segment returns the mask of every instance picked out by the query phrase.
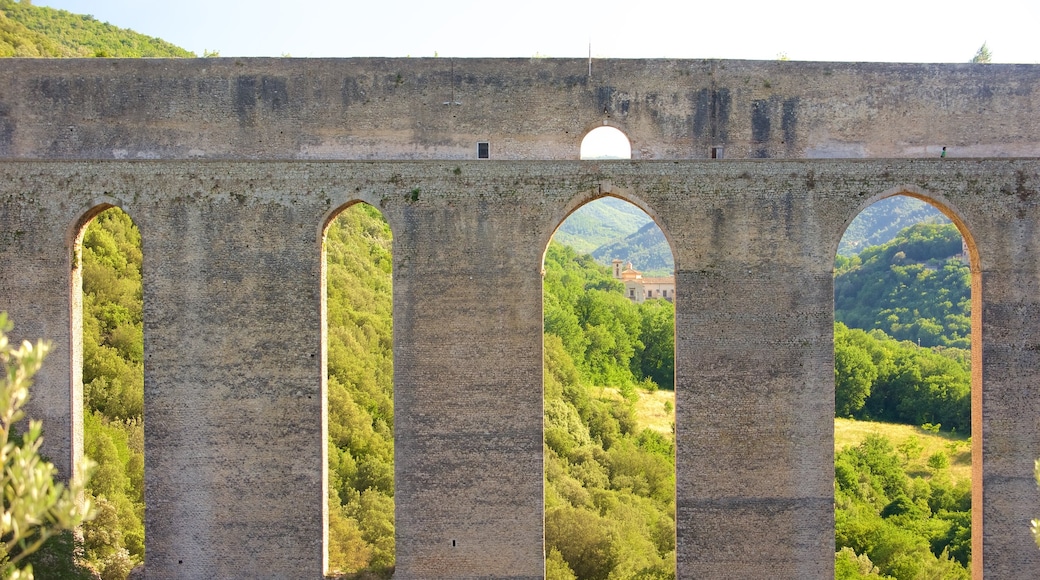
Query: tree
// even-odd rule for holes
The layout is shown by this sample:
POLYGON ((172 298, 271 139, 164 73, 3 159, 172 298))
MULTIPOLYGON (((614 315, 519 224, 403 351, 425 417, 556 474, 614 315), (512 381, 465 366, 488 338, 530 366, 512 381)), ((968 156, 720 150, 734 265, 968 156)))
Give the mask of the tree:
POLYGON ((841 323, 835 323, 834 353, 835 361, 835 416, 852 417, 863 407, 871 392, 871 388, 878 375, 878 371, 868 352, 853 342, 849 329, 841 323))
MULTIPOLYGON (((1031 523, 1032 534, 1036 543, 1040 548, 1040 519, 1033 519, 1031 523)), ((1040 458, 1035 463, 1034 472, 1035 478, 1039 488, 1040 486, 1040 458)))
POLYGON ((0 516, 0 549, 4 556, 0 574, 9 579, 33 579, 32 564, 24 564, 23 560, 38 550, 51 537, 65 530, 72 530, 92 517, 94 511, 89 501, 82 499, 88 470, 92 468, 88 459, 81 461, 68 487, 53 481, 57 469, 38 455, 42 441, 42 423, 37 420, 30 421, 28 432, 19 434, 13 426, 23 418, 32 377, 39 369, 49 347, 44 341, 34 345, 26 341, 18 349, 10 345, 6 333, 10 328, 6 313, 0 313, 0 366, 5 371, 0 380, 0 461, 4 467, 0 482, 3 492, 3 512, 0 516))
POLYGON ((988 64, 992 62, 992 54, 988 48, 986 43, 984 42, 970 62, 975 63, 979 63, 988 64))

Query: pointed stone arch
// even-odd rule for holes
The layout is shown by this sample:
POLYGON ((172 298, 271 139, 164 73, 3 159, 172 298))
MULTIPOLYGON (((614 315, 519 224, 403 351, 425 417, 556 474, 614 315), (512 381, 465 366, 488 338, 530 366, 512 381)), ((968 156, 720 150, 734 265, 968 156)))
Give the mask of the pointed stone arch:
MULTIPOLYGON (((390 504, 389 517, 393 520, 394 515, 393 504, 394 475, 393 460, 394 437, 393 402, 392 302, 392 247, 383 248, 389 255, 385 257, 386 265, 390 269, 385 280, 372 280, 360 281, 357 287, 348 292, 332 280, 335 273, 329 274, 332 268, 344 269, 346 264, 340 263, 330 264, 328 252, 331 243, 341 244, 349 243, 366 243, 357 232, 338 232, 334 229, 348 226, 337 223, 340 218, 350 217, 362 221, 372 218, 370 213, 367 218, 363 215, 372 210, 384 221, 389 239, 383 241, 392 244, 393 235, 385 214, 374 205, 362 200, 349 200, 327 213, 323 220, 320 232, 321 258, 320 262, 321 332, 321 436, 322 543, 323 569, 326 574, 352 573, 358 570, 343 568, 353 564, 360 564, 364 558, 358 553, 348 551, 342 536, 337 540, 332 531, 334 527, 339 530, 350 528, 352 533, 360 531, 335 511, 348 501, 330 486, 330 465, 339 464, 348 455, 351 461, 357 458, 359 466, 367 457, 354 457, 357 450, 333 448, 330 442, 330 431, 342 430, 342 425, 335 424, 336 411, 330 408, 331 389, 333 381, 341 391, 349 388, 343 384, 345 377, 333 377, 329 364, 330 344, 335 349, 341 339, 330 339, 330 324, 346 324, 343 320, 336 320, 330 314, 330 301, 342 304, 355 292, 363 293, 373 289, 365 286, 366 281, 380 284, 385 282, 391 289, 379 297, 389 302, 390 328, 383 328, 377 323, 367 325, 380 335, 376 340, 383 343, 381 348, 391 345, 388 357, 381 357, 390 368, 377 368, 375 377, 367 376, 363 380, 372 382, 383 388, 389 388, 389 400, 378 401, 379 409, 390 416, 377 418, 389 431, 389 439, 382 438, 383 445, 388 444, 390 449, 390 470, 387 474, 385 463, 380 463, 379 481, 374 493, 386 493, 388 487, 390 504), (342 503, 337 506, 331 505, 331 497, 339 497, 342 503), (335 242, 330 242, 329 236, 335 234, 341 237, 335 242), (335 291, 330 299, 330 287, 335 287, 335 291), (350 212, 363 212, 357 215, 351 216, 350 212), (380 334, 385 332, 391 335, 384 337, 380 334), (336 461, 330 461, 335 453, 336 461)), ((374 550, 370 550, 367 566, 377 565, 377 560, 385 557, 384 552, 374 553, 383 547, 374 550)), ((386 314, 378 309, 362 308, 373 319, 378 320, 379 316, 386 314)), ((393 553, 388 562, 380 562, 379 566, 394 566, 393 553)), ((368 255, 374 252, 379 240, 373 240, 368 255)), ((369 493, 372 489, 355 489, 359 493, 369 493)), ((388 541, 395 542, 392 533, 388 541)), ((369 297, 380 293, 368 292, 369 297)), ((348 396, 352 397, 358 393, 350 392, 348 396)), ((355 401, 351 397, 347 404, 351 404, 355 401)), ((370 349, 374 346, 366 343, 370 349)), ((343 333, 337 332, 337 337, 343 333)), ((381 461, 387 458, 379 457, 381 461)))
MULTIPOLYGON (((127 549, 134 563, 144 563, 147 522, 143 515, 146 511, 146 477, 148 457, 144 419, 147 397, 145 391, 144 360, 145 336, 143 259, 136 292, 140 292, 140 313, 134 312, 136 307, 128 308, 130 316, 140 315, 140 335, 135 324, 124 319, 106 333, 102 332, 95 350, 98 354, 107 353, 95 369, 102 385, 122 385, 123 389, 117 397, 118 403, 104 397, 88 402, 88 388, 91 383, 85 384, 85 369, 90 362, 85 355, 85 286, 90 284, 92 279, 83 260, 85 238, 95 221, 109 212, 117 212, 130 222, 129 234, 135 233, 142 245, 136 248, 143 254, 143 241, 138 223, 122 200, 107 195, 94 200, 72 223, 66 235, 71 261, 69 288, 70 417, 71 435, 70 446, 71 464, 75 466, 87 456, 100 462, 103 471, 112 467, 90 449, 92 444, 86 425, 92 405, 100 415, 94 421, 94 451, 116 444, 120 458, 126 453, 127 461, 122 475, 129 479, 122 500, 129 500, 139 521, 119 508, 120 533, 112 533, 119 543, 114 548, 127 549), (127 349, 137 345, 138 338, 141 351, 137 353, 127 349), (134 441, 139 435, 141 448, 138 453, 134 441), (131 373, 132 385, 126 382, 127 372, 131 373), (135 364, 134 358, 139 355, 142 359, 135 364), (135 526, 140 525, 140 538, 135 526)), ((125 292, 127 278, 118 277, 120 291, 125 292)), ((128 305, 125 293, 118 301, 120 308, 128 305)), ((103 283, 97 290, 99 296, 106 294, 103 283)), ((122 255, 130 264, 133 255, 122 255)), ((101 556, 87 552, 86 558, 101 556)))
POLYGON ((952 202, 940 194, 912 185, 901 185, 889 189, 870 197, 854 208, 854 212, 844 221, 844 225, 832 248, 832 256, 837 255, 838 244, 853 220, 869 207, 882 200, 903 196, 919 200, 935 208, 954 224, 962 237, 970 271, 970 282, 971 326, 970 335, 971 385, 970 389, 971 409, 971 535, 972 553, 970 568, 973 577, 981 577, 983 570, 983 408, 984 394, 983 373, 982 268, 979 247, 968 221, 952 202))
MULTIPOLYGON (((589 204, 609 198, 623 202, 642 212, 659 228, 665 239, 674 264, 677 258, 674 241, 662 223, 660 217, 646 201, 628 191, 616 187, 609 183, 605 182, 598 185, 595 189, 574 197, 568 201, 550 221, 552 228, 544 234, 541 258, 541 268, 544 277, 546 270, 546 259, 553 236, 575 212, 589 204)), ((568 555, 557 551, 555 546, 549 546, 553 536, 561 537, 560 530, 565 530, 564 537, 569 533, 565 531, 581 529, 586 532, 605 524, 606 519, 590 517, 584 510, 585 506, 557 504, 550 509, 551 489, 554 481, 548 477, 549 467, 544 467, 545 487, 543 503, 544 555, 546 567, 555 567, 575 564, 568 559, 568 555)), ((673 557, 669 560, 669 555, 661 552, 662 548, 657 543, 667 536, 663 527, 655 533, 653 542, 648 544, 651 549, 646 554, 649 562, 660 556, 661 561, 652 565, 666 567, 671 565, 674 574, 674 554, 677 536, 675 495, 672 494, 670 507, 672 511, 658 521, 659 525, 666 526, 667 519, 671 518, 671 537, 664 541, 671 541, 670 548, 673 557)), ((543 448, 546 454, 543 459, 543 466, 551 466, 553 457, 564 452, 558 451, 550 439, 559 441, 560 437, 550 437, 550 417, 554 415, 560 416, 562 403, 558 400, 550 406, 551 399, 548 389, 550 382, 546 376, 542 398, 545 411, 543 422, 543 448)), ((662 298, 675 305, 681 298, 676 295, 675 270, 673 265, 670 288, 662 294, 659 290, 652 295, 638 294, 646 289, 636 290, 637 294, 628 294, 631 290, 628 279, 621 283, 626 284, 624 297, 638 304, 649 298, 662 298)), ((662 384, 664 393, 669 389, 674 393, 677 387, 676 379, 678 359, 675 355, 675 310, 670 313, 672 318, 671 343, 671 386, 662 384)), ((577 567, 572 569, 582 576, 582 570, 587 574, 593 573, 589 567, 591 558, 579 557, 577 567)), ((671 444, 673 453, 671 461, 671 476, 673 482, 676 478, 674 426, 674 415, 673 415, 671 444)), ((545 298, 546 294, 543 290, 542 310, 543 326, 543 337, 548 337, 544 326, 547 315, 545 298)), ((592 562, 597 573, 604 571, 603 562, 592 562)), ((543 351, 543 366, 548 358, 547 353, 552 349, 547 346, 543 351)), ((674 395, 669 402, 671 406, 666 412, 674 412, 675 400, 674 395)), ((615 266, 614 277, 620 281, 622 277, 615 266)), ((642 376, 651 377, 650 372, 635 376, 637 380, 642 376)), ((552 428, 557 435, 560 431, 558 426, 552 428)), ((648 497, 644 499, 649 503, 655 502, 648 497)), ((662 307, 669 308, 667 304, 659 303, 662 307)), ((647 339, 647 346, 653 341, 647 339)), ((558 464, 551 469, 558 469, 558 464)), ((564 344, 559 340, 557 345, 564 344)))

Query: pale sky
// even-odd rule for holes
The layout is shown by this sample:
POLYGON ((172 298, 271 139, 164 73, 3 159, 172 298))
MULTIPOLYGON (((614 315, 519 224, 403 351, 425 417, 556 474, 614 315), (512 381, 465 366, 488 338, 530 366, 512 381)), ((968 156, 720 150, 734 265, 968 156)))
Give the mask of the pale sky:
POLYGON ((791 60, 901 62, 968 62, 985 41, 997 63, 1040 63, 1040 1, 1036 0, 822 0, 652 0, 648 1, 492 0, 381 0, 336 2, 317 0, 33 0, 34 4, 63 9, 163 39, 201 55, 205 49, 226 56, 354 57, 358 56, 417 57, 588 57, 590 44, 593 58, 711 58, 773 60, 784 54, 791 60))

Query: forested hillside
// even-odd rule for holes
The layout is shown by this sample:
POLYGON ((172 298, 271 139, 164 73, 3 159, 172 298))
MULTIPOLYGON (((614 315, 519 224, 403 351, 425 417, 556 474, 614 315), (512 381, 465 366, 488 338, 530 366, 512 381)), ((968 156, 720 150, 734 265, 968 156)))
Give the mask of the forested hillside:
POLYGON ((838 255, 850 258, 869 247, 885 244, 906 228, 921 223, 945 224, 950 222, 938 209, 926 202, 903 195, 898 195, 875 202, 861 212, 848 226, 839 244, 838 255))
POLYGON ((329 226, 325 240, 327 301, 328 387, 329 566, 332 572, 352 573, 367 569, 378 577, 390 577, 395 560, 394 519, 394 437, 392 318, 392 278, 391 233, 388 225, 376 209, 366 204, 356 204, 342 212, 329 226))
POLYGON ((601 246, 592 252, 593 257, 602 264, 610 264, 613 259, 619 259, 625 262, 632 262, 635 269, 641 271, 644 276, 671 276, 674 272, 674 263, 670 247, 662 231, 655 222, 650 221, 635 232, 622 239, 601 246))
POLYGON ((30 1, 0 0, 0 57, 191 57, 196 55, 165 41, 100 22, 90 16, 73 14, 67 11, 32 5, 30 1))
MULTIPOLYGON (((904 229, 882 245, 868 247, 851 257, 837 255, 835 265, 835 411, 837 416, 918 426, 936 432, 971 433, 970 323, 970 270, 957 256, 961 251, 961 236, 953 224, 922 223, 904 229)), ((839 450, 835 462, 836 578, 968 578, 971 555, 971 506, 970 477, 956 481, 949 473, 950 457, 961 444, 952 441, 950 451, 929 455, 926 468, 910 467, 922 450, 918 440, 910 439, 895 447, 885 435, 873 434, 859 444, 839 450)))
POLYGON ((604 197, 585 204, 574 211, 560 226, 554 235, 554 239, 561 244, 569 246, 581 253, 591 253, 602 245, 619 240, 635 232, 652 220, 645 213, 635 206, 618 198, 604 197))
MULTIPOLYGON (((142 259, 140 233, 127 214, 116 208, 110 208, 97 216, 86 228, 82 236, 84 454, 99 464, 88 485, 88 491, 97 506, 97 517, 83 527, 84 562, 105 580, 122 579, 145 558, 144 529, 143 326, 141 272, 142 259)), ((41 568, 36 577, 47 578, 47 568, 41 568)))
POLYGON ((838 255, 835 264, 835 318, 849 326, 866 330, 880 329, 897 340, 909 340, 924 346, 970 348, 970 267, 956 255, 961 253, 962 237, 954 224, 919 224, 903 230, 887 243, 867 248, 851 259, 838 255))
MULTIPOLYGON (((574 248, 579 252, 592 254, 600 264, 609 265, 613 259, 631 261, 636 269, 649 276, 667 276, 674 272, 671 250, 660 228, 644 213, 633 205, 615 198, 606 197, 589 203, 576 210, 562 225, 554 237, 556 241, 574 248)), ((933 206, 920 200, 905 196, 893 196, 873 204, 860 213, 847 228, 839 245, 838 253, 841 258, 851 258, 868 247, 885 244, 906 228, 919 223, 948 224, 949 220, 933 206)))
POLYGON ((638 306, 625 298, 619 283, 610 276, 609 269, 567 247, 552 242, 545 258, 544 301, 545 323, 544 357, 545 509, 546 575, 548 579, 675 578, 675 480, 673 436, 638 426, 634 409, 638 388, 673 387, 674 311, 670 302, 652 299, 638 306), (608 396, 605 386, 616 387, 622 397, 608 396))
POLYGON ((570 247, 583 254, 590 254, 601 264, 609 266, 614 258, 633 262, 634 267, 648 276, 667 276, 673 273, 674 265, 670 248, 662 232, 649 216, 631 203, 612 197, 605 197, 588 203, 577 209, 562 223, 553 237, 554 241, 570 247))

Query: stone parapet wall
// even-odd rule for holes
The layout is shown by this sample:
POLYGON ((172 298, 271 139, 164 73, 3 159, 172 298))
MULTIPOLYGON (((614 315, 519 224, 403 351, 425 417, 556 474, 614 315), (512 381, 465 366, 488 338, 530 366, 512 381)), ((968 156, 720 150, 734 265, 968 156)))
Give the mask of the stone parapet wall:
POLYGON ((277 59, 211 59, 9 59, 0 70, 0 158, 119 159, 476 159, 479 142, 488 142, 491 159, 577 159, 582 138, 594 127, 613 125, 629 135, 635 159, 710 159, 714 147, 726 158, 889 158, 938 157, 944 145, 952 157, 1040 157, 1040 65, 842 63, 710 60, 465 59, 431 58, 277 59))

